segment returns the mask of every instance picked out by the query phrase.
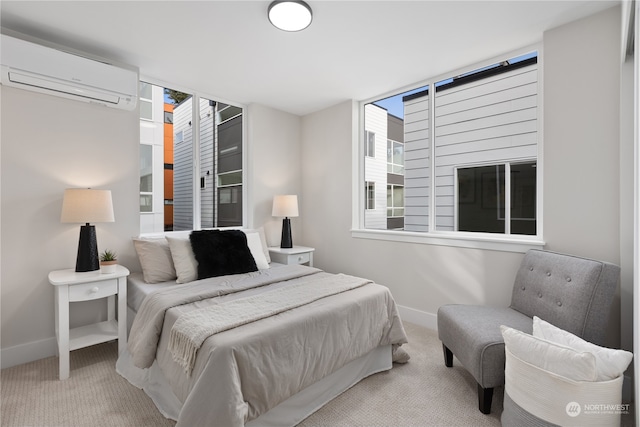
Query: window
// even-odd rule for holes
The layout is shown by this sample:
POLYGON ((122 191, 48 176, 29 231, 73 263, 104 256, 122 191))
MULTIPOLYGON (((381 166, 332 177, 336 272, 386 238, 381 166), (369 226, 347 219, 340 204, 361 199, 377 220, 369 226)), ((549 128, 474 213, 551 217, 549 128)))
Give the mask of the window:
MULTIPOLYGON (((371 196, 377 183, 387 188, 387 218, 403 216, 402 230, 429 234, 438 232, 498 234, 509 236, 537 236, 541 234, 537 220, 540 190, 536 173, 538 161, 538 75, 537 52, 499 61, 456 76, 446 76, 426 85, 382 99, 362 103, 364 131, 364 170, 360 173, 365 182, 365 211, 372 209, 371 196), (380 172, 381 165, 371 159, 376 150, 376 135, 386 137, 386 174, 380 172)), ((380 228, 366 214, 361 228, 370 229, 380 228)), ((401 229, 396 226, 387 229, 401 229)))
POLYGON ((387 217, 404 217, 404 187, 397 185, 387 185, 387 217))
POLYGON ((373 182, 366 182, 365 185, 365 198, 366 196, 365 205, 365 209, 369 210, 373 210, 376 208, 375 203, 375 183, 373 182))
POLYGON ((140 212, 152 212, 153 194, 153 174, 152 165, 153 149, 152 145, 142 144, 140 146, 140 212))
POLYGON ((243 125, 243 111, 241 107, 220 103, 210 99, 141 81, 140 86, 141 108, 140 123, 141 165, 140 180, 141 184, 140 221, 141 234, 142 233, 243 225, 242 191, 243 125), (220 178, 228 180, 224 189, 220 187, 220 178))
POLYGON ((536 229, 536 162, 527 162, 525 163, 506 163, 487 166, 469 167, 457 169, 457 218, 456 223, 457 231, 483 232, 512 234, 535 235, 536 229))
POLYGON ((153 111, 152 107, 153 103, 153 96, 152 85, 144 82, 140 82, 139 89, 140 113, 140 118, 143 120, 153 120, 153 111))
POLYGON ((404 144, 400 142, 394 141, 388 138, 387 143, 387 165, 388 163, 387 172, 394 174, 404 175, 404 144))
POLYGON ((374 158, 376 157, 375 152, 376 145, 375 140, 375 133, 369 131, 365 131, 365 156, 374 158))
POLYGON ((222 173, 218 175, 218 187, 224 187, 229 186, 238 185, 242 183, 242 171, 234 171, 230 172, 222 173))

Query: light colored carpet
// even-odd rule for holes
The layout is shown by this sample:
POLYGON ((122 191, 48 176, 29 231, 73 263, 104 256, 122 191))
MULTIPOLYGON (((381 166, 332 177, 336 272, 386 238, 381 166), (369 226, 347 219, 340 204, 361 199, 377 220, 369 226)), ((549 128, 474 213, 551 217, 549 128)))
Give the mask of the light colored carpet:
MULTIPOLYGON (((409 323, 404 323, 410 342, 405 347, 412 357, 408 364, 395 366, 391 371, 377 374, 363 380, 302 422, 299 427, 340 426, 394 427, 431 426, 500 426, 499 417, 502 410, 503 388, 496 388, 491 416, 483 415, 477 409, 476 383, 454 358, 454 368, 446 368, 443 363, 442 348, 435 332, 409 323)), ((71 352, 71 377, 63 381, 58 381, 58 358, 53 357, 2 370, 0 380, 0 418, 2 426, 172 426, 176 423, 164 418, 144 392, 132 386, 114 371, 117 354, 117 343, 111 342, 71 352)))

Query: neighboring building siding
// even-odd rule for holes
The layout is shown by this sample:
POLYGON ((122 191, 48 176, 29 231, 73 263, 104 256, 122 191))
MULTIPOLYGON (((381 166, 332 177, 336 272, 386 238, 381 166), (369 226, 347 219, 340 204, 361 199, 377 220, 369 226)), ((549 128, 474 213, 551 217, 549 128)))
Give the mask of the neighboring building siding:
POLYGON ((454 205, 454 170, 455 166, 474 165, 512 160, 536 159, 537 153, 537 65, 531 65, 484 79, 437 92, 435 102, 435 117, 436 213, 436 230, 455 230, 454 205))
POLYGON ((375 182, 375 209, 365 209, 365 228, 374 229, 387 229, 387 219, 386 215, 387 201, 386 197, 387 173, 387 155, 386 151, 387 143, 387 110, 372 104, 365 105, 365 130, 375 133, 375 157, 365 157, 365 181, 370 182, 375 182))
MULTIPOLYGON (((441 87, 436 91, 435 106, 435 205, 435 230, 455 231, 455 184, 454 175, 456 167, 478 165, 517 160, 535 160, 537 156, 537 65, 534 64, 451 88, 441 87)), ((429 95, 424 93, 405 96, 405 231, 428 231, 429 197, 430 192, 429 123, 429 95)))
POLYGON ((429 227, 428 219, 429 209, 430 177, 430 157, 429 152, 430 148, 429 125, 429 92, 425 91, 404 98, 404 119, 405 189, 405 207, 404 230, 411 231, 427 232, 429 227))
POLYGON ((174 230, 191 230, 193 227, 193 167, 192 128, 191 124, 192 116, 192 98, 190 97, 174 108, 174 222, 174 230), (175 136, 182 131, 182 140, 175 136))
MULTIPOLYGON (((220 203, 216 179, 220 173, 231 171, 242 171, 242 114, 218 125, 219 111, 224 105, 201 98, 199 105, 200 123, 200 167, 197 185, 200 192, 200 216, 202 228, 233 226, 242 225, 242 184, 233 187, 232 203, 220 203)), ((192 229, 193 207, 193 157, 191 117, 192 103, 189 98, 174 109, 174 133, 183 132, 183 142, 176 142, 174 152, 174 230, 192 229)))
POLYGON ((214 155, 216 148, 215 143, 216 139, 215 130, 215 104, 205 99, 200 99, 200 173, 199 175, 201 184, 204 180, 204 189, 200 185, 201 209, 201 228, 210 228, 215 226, 215 155, 214 155))
POLYGON ((404 142, 404 120, 391 114, 387 114, 387 138, 396 141, 400 142, 404 142))

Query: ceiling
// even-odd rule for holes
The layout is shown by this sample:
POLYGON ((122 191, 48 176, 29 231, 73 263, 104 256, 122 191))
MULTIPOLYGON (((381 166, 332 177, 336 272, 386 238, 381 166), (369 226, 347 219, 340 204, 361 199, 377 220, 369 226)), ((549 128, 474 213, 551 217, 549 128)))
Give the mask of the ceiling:
POLYGON ((484 60, 539 42, 544 31, 619 4, 619 1, 542 0, 536 1, 352 1, 306 0, 313 10, 313 22, 305 31, 292 33, 277 30, 268 22, 267 11, 270 1, 42 1, 3 1, 0 5, 1 27, 109 59, 139 67, 141 75, 181 90, 196 90, 216 100, 245 104, 258 103, 298 115, 304 115, 350 99, 369 99, 484 60))

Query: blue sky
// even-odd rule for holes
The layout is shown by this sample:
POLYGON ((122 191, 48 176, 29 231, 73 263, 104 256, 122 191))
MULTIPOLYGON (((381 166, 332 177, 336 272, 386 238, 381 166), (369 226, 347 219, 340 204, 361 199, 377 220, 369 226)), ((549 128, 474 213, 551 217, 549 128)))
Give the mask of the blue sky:
POLYGON ((386 109, 388 113, 400 118, 404 120, 404 109, 402 99, 405 96, 428 89, 428 85, 396 95, 374 102, 373 104, 386 109))

